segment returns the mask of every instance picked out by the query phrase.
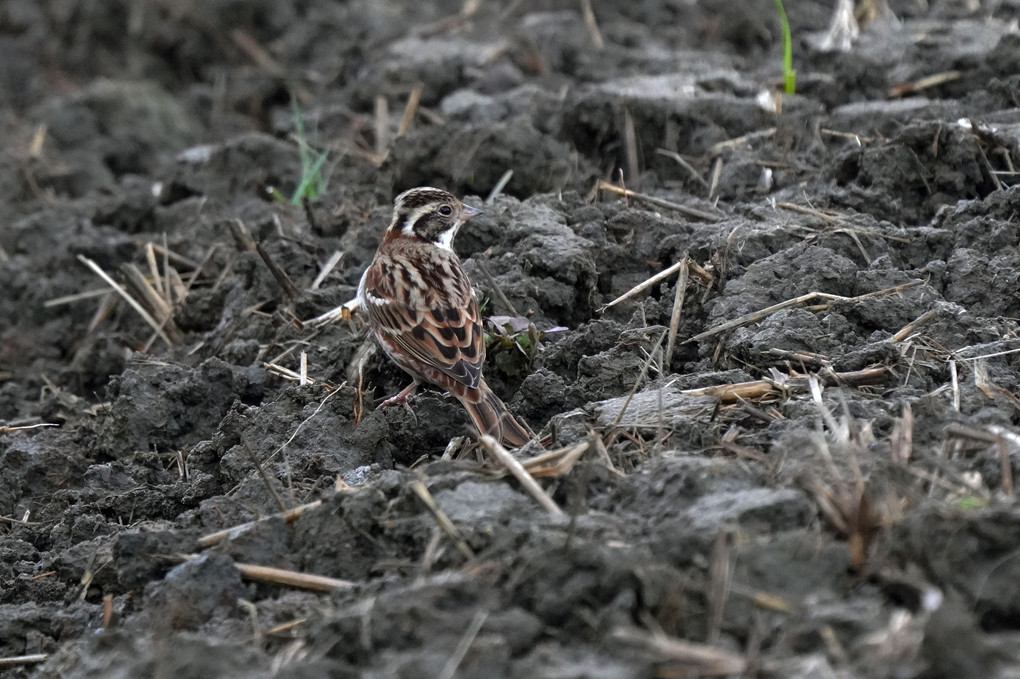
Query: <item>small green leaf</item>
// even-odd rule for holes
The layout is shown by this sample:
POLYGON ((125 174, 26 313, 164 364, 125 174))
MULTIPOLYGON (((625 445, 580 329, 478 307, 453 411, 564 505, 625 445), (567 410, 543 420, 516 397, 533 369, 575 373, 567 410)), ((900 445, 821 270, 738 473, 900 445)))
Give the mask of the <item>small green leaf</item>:
POLYGON ((784 88, 786 93, 791 95, 795 93, 796 89, 796 72, 793 68, 792 53, 792 36, 790 27, 782 0, 774 0, 775 5, 779 16, 781 26, 783 42, 783 59, 782 59, 784 79, 784 88))

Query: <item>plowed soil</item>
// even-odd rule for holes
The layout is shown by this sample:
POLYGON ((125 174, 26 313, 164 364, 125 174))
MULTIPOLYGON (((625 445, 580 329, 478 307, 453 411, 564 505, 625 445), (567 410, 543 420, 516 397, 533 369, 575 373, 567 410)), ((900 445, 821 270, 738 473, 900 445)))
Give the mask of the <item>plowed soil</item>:
POLYGON ((135 1, 5 0, 0 6, 0 615, 0 674, 6 677, 591 677, 1020 678, 1020 397, 1020 40, 1017 2, 861 2, 859 37, 832 45, 830 2, 789 3, 797 93, 782 93, 782 38, 774 4, 765 0, 674 2, 525 2, 135 1), (455 398, 424 388, 405 409, 374 407, 408 379, 375 348, 360 317, 312 321, 352 298, 402 189, 439 185, 486 211, 463 228, 455 245, 490 318, 487 380, 539 437, 517 453, 547 496, 537 498, 482 446, 455 398), (665 270, 669 274, 614 303, 620 296, 665 270))

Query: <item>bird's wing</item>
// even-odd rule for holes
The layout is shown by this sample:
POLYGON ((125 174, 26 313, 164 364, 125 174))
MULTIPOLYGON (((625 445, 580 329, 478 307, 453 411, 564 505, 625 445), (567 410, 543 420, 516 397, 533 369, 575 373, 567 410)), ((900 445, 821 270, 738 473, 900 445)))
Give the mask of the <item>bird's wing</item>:
POLYGON ((424 279, 421 275, 404 275, 399 269, 401 262, 392 262, 390 266, 371 265, 365 276, 363 301, 374 329, 410 357, 452 379, 456 383, 475 390, 479 386, 485 354, 485 345, 479 308, 467 278, 459 266, 453 267, 452 275, 438 282, 424 279))

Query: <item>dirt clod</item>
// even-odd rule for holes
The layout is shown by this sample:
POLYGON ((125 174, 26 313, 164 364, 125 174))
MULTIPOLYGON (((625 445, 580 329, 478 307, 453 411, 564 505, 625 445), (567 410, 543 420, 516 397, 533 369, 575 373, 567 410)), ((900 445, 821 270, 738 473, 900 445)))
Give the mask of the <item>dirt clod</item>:
POLYGON ((1020 263, 1017 3, 857 3, 860 34, 844 52, 826 42, 833 2, 788 3, 798 91, 781 94, 781 33, 772 2, 452 2, 92 2, 6 0, 0 4, 0 483, 0 667, 4 677, 661 677, 1019 677, 1020 544, 1020 263), (351 300, 390 220, 393 196, 417 185, 442 186, 485 212, 463 226, 454 244, 482 304, 488 342, 485 380, 537 437, 517 454, 542 489, 538 492, 485 452, 458 401, 424 385, 405 407, 376 408, 409 380, 372 342, 358 313, 323 324, 312 320, 351 300))

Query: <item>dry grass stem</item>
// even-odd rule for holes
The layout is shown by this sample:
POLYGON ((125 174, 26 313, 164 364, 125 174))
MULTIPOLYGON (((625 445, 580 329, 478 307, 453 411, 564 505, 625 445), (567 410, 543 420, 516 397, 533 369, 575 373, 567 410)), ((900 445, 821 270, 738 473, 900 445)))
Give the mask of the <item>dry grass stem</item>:
POLYGON ((712 201, 716 191, 723 167, 723 158, 720 156, 715 159, 710 176, 708 194, 708 199, 712 201))
POLYGON ((667 339, 667 348, 663 367, 668 370, 671 364, 680 320, 688 284, 688 254, 686 250, 681 257, 680 262, 681 266, 679 270, 677 284, 667 339))
POLYGON ((1012 354, 1016 353, 1020 353, 1020 348, 1007 350, 985 354, 969 357, 971 356, 959 356, 958 354, 963 352, 970 347, 964 347, 964 348, 951 352, 962 360, 975 361, 1012 354))
POLYGON ((826 426, 836 437, 840 441, 845 441, 849 438, 840 423, 831 412, 824 404, 822 396, 822 385, 814 374, 807 377, 808 389, 811 395, 812 399, 820 413, 826 426))
POLYGON ((778 595, 735 583, 730 583, 730 589, 731 593, 748 599, 758 607, 768 610, 785 613, 790 613, 797 610, 797 606, 792 602, 778 595))
POLYGON ((345 254, 340 251, 335 251, 333 253, 324 265, 315 279, 312 283, 309 289, 313 290, 318 289, 327 276, 329 275, 340 262, 345 254))
POLYGON ((804 351, 794 351, 781 349, 773 347, 768 350, 769 354, 788 361, 794 361, 805 366, 822 367, 829 366, 831 362, 829 357, 822 354, 804 351))
POLYGON ((995 170, 987 156, 982 144, 980 143, 981 139, 979 135, 975 135, 976 139, 978 142, 976 147, 980 155, 986 170, 995 185, 996 190, 1000 191, 1004 190, 1005 186, 999 178, 999 173, 995 171, 995 170))
POLYGON ((465 0, 460 11, 456 14, 442 18, 420 29, 420 35, 423 37, 432 37, 457 27, 470 20, 480 7, 480 0, 465 0))
POLYGON ((909 323, 891 337, 892 343, 901 342, 915 332, 917 328, 933 319, 937 314, 937 310, 931 309, 909 323))
POLYGON ((696 180, 699 184, 707 190, 709 189, 709 184, 691 164, 678 153, 667 149, 657 148, 654 152, 658 155, 672 159, 687 171, 692 178, 696 180))
POLYGON ((45 427, 56 427, 61 425, 53 423, 36 423, 38 424, 26 425, 8 426, 0 425, 0 434, 11 432, 13 431, 26 430, 45 427))
POLYGON ((268 466, 269 459, 264 463, 259 462, 246 437, 242 434, 241 441, 241 446, 249 460, 249 461, 262 481, 264 486, 273 498, 281 512, 287 511, 287 506, 264 469, 268 466))
POLYGON ((114 611, 113 593, 107 593, 102 600, 102 629, 108 629, 113 621, 114 611))
POLYGON ((691 273, 692 273, 702 281, 706 286, 709 291, 711 288, 711 284, 715 281, 715 276, 696 262, 689 259, 688 264, 691 273))
POLYGON ((685 341, 685 343, 699 341, 750 323, 759 321, 781 310, 819 299, 828 300, 825 304, 810 307, 810 310, 824 310, 830 307, 833 302, 854 302, 869 298, 896 293, 922 284, 924 281, 918 280, 912 282, 877 291, 853 297, 849 297, 819 292, 811 292, 779 303, 723 323, 718 326, 698 334, 685 341))
POLYGON ((520 315, 514 306, 505 295, 501 287, 494 278, 489 271, 485 261, 479 258, 477 262, 480 269, 491 289, 503 304, 505 308, 512 316, 519 317, 520 315))
POLYGON ((279 513, 259 518, 259 519, 218 531, 199 538, 198 543, 201 547, 206 548, 217 544, 227 539, 233 539, 257 525, 274 518, 282 518, 288 523, 292 522, 306 511, 320 506, 324 500, 317 500, 279 513))
POLYGON ((102 298, 87 326, 86 333, 90 334, 96 331, 113 313, 120 301, 120 297, 108 291, 107 295, 102 298))
POLYGON ((619 470, 614 464, 605 443, 601 437, 590 431, 589 437, 595 447, 596 452, 611 473, 621 477, 625 476, 625 473, 619 470))
POLYGON ((305 195, 300 197, 300 201, 305 217, 307 223, 312 232, 318 232, 320 229, 311 200, 307 195, 305 195))
MULTIPOLYGON (((741 399, 759 399, 771 393, 796 392, 809 392, 809 377, 781 375, 781 380, 769 379, 684 390, 679 393, 688 396, 708 396, 716 398, 725 403, 735 402, 741 399)), ((824 374, 819 376, 825 386, 862 386, 884 384, 892 373, 890 369, 884 366, 857 371, 824 374)))
POLYGON ((307 622, 309 618, 300 618, 274 626, 264 632, 265 636, 281 634, 289 631, 307 622))
POLYGON ((235 566, 244 578, 260 582, 283 585, 311 591, 326 592, 355 588, 356 583, 331 577, 304 573, 271 567, 235 562, 235 566))
POLYGON ((449 537, 458 551, 467 559, 473 559, 475 555, 456 527, 445 512, 439 507, 429 490, 421 480, 414 480, 408 486, 421 501, 432 516, 441 530, 449 537))
POLYGON ((821 41, 820 48, 825 51, 832 51, 847 52, 851 50, 860 33, 860 27, 854 12, 854 0, 837 0, 827 31, 821 41))
POLYGON ((30 158, 39 158, 42 154, 44 145, 47 138, 48 126, 44 123, 40 123, 34 131, 32 139, 29 145, 28 154, 30 158))
MULTIPOLYGON (((201 268, 201 263, 173 251, 165 245, 161 245, 154 243, 150 244, 155 253, 164 256, 164 261, 172 260, 176 263, 192 270, 201 268)), ((214 244, 213 248, 218 247, 214 244)))
POLYGON ((318 316, 308 320, 302 321, 302 325, 307 328, 315 328, 327 325, 340 320, 349 320, 353 317, 353 313, 359 309, 360 305, 357 299, 355 298, 318 316))
POLYGON ((228 222, 228 227, 235 244, 236 249, 241 252, 255 251, 257 246, 256 242, 250 235, 244 222, 239 219, 233 219, 228 222))
POLYGON ((685 641, 660 634, 652 634, 639 629, 620 627, 611 632, 611 638, 619 642, 640 647, 662 658, 682 665, 683 674, 677 675, 695 677, 712 676, 743 675, 749 668, 749 663, 743 655, 724 649, 705 644, 685 641))
POLYGON ((987 431, 959 424, 952 424, 946 427, 946 433, 951 437, 962 439, 968 439, 995 446, 999 456, 1002 488, 1008 494, 1013 494, 1014 484, 1010 452, 1010 443, 1014 449, 1020 449, 1020 436, 1006 428, 996 425, 989 425, 987 431))
POLYGON ((719 155, 724 151, 753 141, 770 137, 776 133, 775 127, 753 132, 743 136, 717 143, 709 148, 709 155, 714 156, 719 155))
POLYGON ((948 363, 950 374, 953 395, 952 404, 955 411, 960 412, 961 399, 958 376, 955 360, 950 360, 948 363))
POLYGON ((873 137, 864 136, 856 133, 842 131, 826 128, 821 128, 819 132, 825 135, 848 139, 856 141, 859 146, 863 146, 864 143, 869 143, 874 141, 873 137))
POLYGON ((603 313, 609 308, 638 294, 643 291, 668 278, 682 269, 684 269, 686 264, 686 256, 675 264, 644 281, 597 310, 598 313, 603 313))
POLYGON ((286 74, 285 69, 270 53, 263 48, 255 38, 241 29, 235 28, 229 34, 231 40, 241 51, 245 53, 252 62, 267 73, 275 78, 284 78, 286 74))
MULTIPOLYGON (((331 391, 325 396, 312 413, 297 426, 288 439, 278 446, 262 463, 259 467, 260 472, 275 456, 285 450, 288 445, 296 438, 298 434, 323 408, 329 399, 340 392, 346 384, 345 382, 335 389, 331 391)), ((281 510, 286 511, 286 507, 281 507, 281 510)))
POLYGON ((166 295, 159 272, 159 268, 156 260, 154 247, 152 242, 147 242, 145 248, 146 261, 149 267, 150 275, 154 282, 154 286, 161 297, 166 295))
POLYGON ((532 495, 541 506, 554 517, 564 516, 564 513, 555 502, 541 487, 518 460, 497 441, 493 437, 484 434, 479 437, 479 442, 484 449, 495 457, 500 463, 504 465, 525 489, 528 493, 532 495))
POLYGON ((893 461, 902 465, 908 464, 912 456, 913 442, 913 430, 914 420, 910 403, 903 405, 901 416, 895 423, 890 436, 890 450, 893 461))
MULTIPOLYGON (((260 302, 242 310, 241 312, 228 328, 226 332, 219 338, 213 349, 213 355, 218 354, 229 341, 235 336, 238 331, 248 320, 253 315, 259 312, 260 309, 266 302, 260 302)), ((193 349, 192 353, 197 350, 193 349)))
POLYGON ((165 269, 166 275, 165 279, 167 288, 167 302, 172 306, 183 302, 186 298, 190 290, 190 286, 185 283, 176 269, 171 266, 167 265, 165 269))
POLYGON ((389 135, 389 117, 388 102, 386 97, 380 95, 375 98, 375 152, 380 164, 386 158, 388 151, 390 142, 389 135))
POLYGON ((722 219, 722 215, 715 213, 711 213, 645 194, 638 193, 634 191, 619 187, 600 179, 597 183, 596 189, 608 191, 615 194, 645 202, 660 207, 673 210, 691 218, 709 222, 717 222, 722 219))
POLYGON ((706 594, 709 612, 706 640, 709 644, 716 644, 720 639, 726 601, 729 597, 732 572, 731 556, 732 548, 730 533, 722 529, 716 536, 712 550, 709 567, 709 585, 706 594))
POLYGON ((43 306, 47 308, 60 305, 69 304, 97 297, 101 297, 110 294, 110 290, 107 286, 103 288, 84 291, 70 295, 63 296, 44 301, 43 306))
MULTIPOLYGON (((134 264, 128 263, 121 266, 121 271, 124 275, 125 285, 136 299, 142 304, 161 327, 173 343, 178 344, 183 341, 184 336, 172 319, 173 308, 165 299, 162 292, 155 287, 134 264)), ((160 278, 157 271, 153 278, 157 283, 160 278)))
POLYGON ((38 654, 33 654, 17 656, 0 657, 0 668, 9 668, 23 665, 36 664, 44 662, 49 658, 49 654, 43 653, 38 654))
MULTIPOLYGON (((169 262, 169 248, 167 242, 167 235, 164 231, 162 235, 163 245, 163 251, 162 266, 164 278, 163 294, 165 300, 168 305, 173 306, 175 290, 173 284, 172 278, 176 278, 176 282, 183 287, 179 274, 172 268, 169 262)), ((147 244, 147 250, 152 250, 154 259, 155 255, 155 244, 150 241, 147 244)), ((156 277, 158 283, 158 266, 153 271, 153 276, 156 277)))
POLYGON ((783 209, 813 216, 831 225, 836 225, 840 224, 841 220, 834 216, 826 213, 817 209, 788 202, 777 202, 776 206, 783 209))
POLYGON ((548 452, 530 459, 522 461, 522 465, 533 478, 560 477, 565 476, 590 447, 590 441, 584 441, 569 447, 548 452))
MULTIPOLYGON (((871 263, 872 259, 860 240, 861 235, 902 243, 910 243, 910 238, 897 236, 870 229, 862 228, 851 224, 845 215, 839 212, 822 210, 787 202, 776 203, 777 207, 804 214, 814 216, 835 228, 830 229, 829 233, 843 233, 852 238, 865 259, 871 263)), ((802 228, 809 229, 813 234, 817 231, 806 226, 802 228)))
POLYGON ((636 132, 632 116, 627 108, 624 108, 623 132, 624 142, 624 148, 627 167, 627 176, 633 185, 637 187, 640 173, 639 164, 639 156, 636 132))
MULTIPOLYGON (((306 385, 321 384, 317 379, 308 376, 306 372, 301 372, 295 371, 275 363, 268 362, 263 364, 268 371, 289 381, 297 382, 303 386, 306 385)), ((328 388, 333 389, 324 383, 321 383, 328 388)))
POLYGON ((399 137, 407 133, 411 126, 417 113, 420 103, 421 96, 425 85, 419 83, 413 88, 409 94, 402 118, 400 122, 396 136, 399 137))
POLYGON ((300 292, 283 269, 276 265, 267 251, 263 248, 261 244, 255 243, 255 249, 271 272, 274 278, 290 300, 296 299, 300 296, 300 292))
POLYGON ((503 173, 486 198, 484 202, 486 205, 491 204, 493 200, 501 194, 513 176, 513 169, 508 169, 503 173))
POLYGON ((647 375, 648 370, 664 340, 668 331, 661 333, 659 338, 651 350, 647 359, 643 365, 634 385, 624 401, 610 428, 610 436, 614 437, 621 421, 637 391, 647 375))
POLYGON ((958 70, 949 70, 924 77, 912 82, 899 83, 891 87, 888 91, 888 97, 898 97, 919 92, 957 80, 962 77, 962 72, 958 70))
POLYGON ((581 0, 582 15, 587 29, 592 40, 593 45, 598 49, 603 49, 605 45, 603 37, 600 30, 592 7, 591 0, 581 0))
POLYGON ((479 610, 473 617, 461 638, 457 646, 441 672, 437 675, 437 679, 453 679, 461 663, 469 651, 471 646, 478 634, 481 630, 488 616, 488 612, 484 610, 479 610))
POLYGON ((1014 490, 1012 467, 1009 451, 1004 438, 999 436, 998 447, 1000 463, 1000 470, 1002 478, 1002 489, 1007 495, 1012 495, 1014 490))
POLYGON ((80 254, 76 258, 99 276, 139 314, 142 318, 168 346, 172 346, 173 343, 164 330, 161 324, 156 321, 137 300, 132 297, 126 290, 115 281, 94 261, 80 254))

